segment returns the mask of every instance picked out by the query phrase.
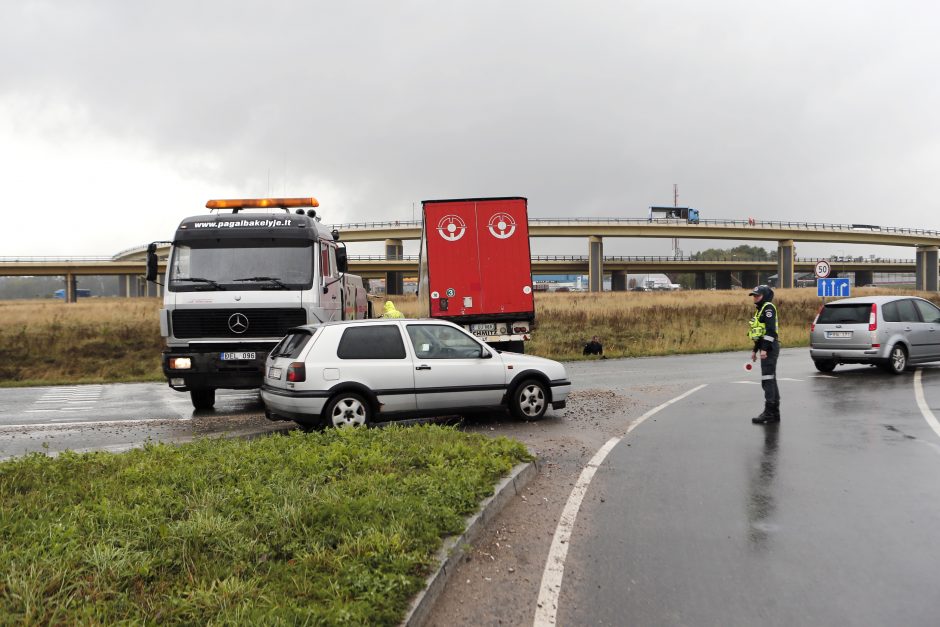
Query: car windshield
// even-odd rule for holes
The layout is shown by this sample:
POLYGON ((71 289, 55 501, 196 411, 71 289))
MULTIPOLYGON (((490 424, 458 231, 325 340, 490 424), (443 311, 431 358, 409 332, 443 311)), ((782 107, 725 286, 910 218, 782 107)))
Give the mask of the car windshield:
POLYGON ((269 243, 249 242, 242 245, 227 241, 224 246, 219 246, 217 241, 186 245, 174 246, 169 275, 169 290, 178 292, 222 290, 226 289, 253 290, 308 289, 312 286, 314 256, 311 242, 275 241, 269 243))
POLYGON ((871 303, 857 303, 853 304, 830 304, 826 305, 820 314, 816 324, 829 324, 868 323, 871 311, 871 303))

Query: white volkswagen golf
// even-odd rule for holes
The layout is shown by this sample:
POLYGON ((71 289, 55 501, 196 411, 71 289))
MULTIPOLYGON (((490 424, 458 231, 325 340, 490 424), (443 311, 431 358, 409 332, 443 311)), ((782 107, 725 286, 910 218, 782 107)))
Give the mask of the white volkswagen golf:
POLYGON ((306 427, 325 426, 359 426, 397 418, 457 414, 470 409, 505 408, 522 420, 539 420, 550 406, 555 409, 564 408, 571 385, 564 366, 556 361, 523 354, 496 351, 451 322, 426 319, 375 319, 324 323, 295 328, 269 353, 261 395, 271 420, 293 420, 306 427))

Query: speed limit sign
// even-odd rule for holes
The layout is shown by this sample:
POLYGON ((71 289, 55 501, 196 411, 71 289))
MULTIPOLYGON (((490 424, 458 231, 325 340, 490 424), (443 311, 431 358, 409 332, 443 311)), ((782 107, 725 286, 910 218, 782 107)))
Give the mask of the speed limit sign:
POLYGON ((814 271, 817 278, 826 278, 830 273, 831 268, 829 262, 824 260, 821 260, 816 263, 814 271))

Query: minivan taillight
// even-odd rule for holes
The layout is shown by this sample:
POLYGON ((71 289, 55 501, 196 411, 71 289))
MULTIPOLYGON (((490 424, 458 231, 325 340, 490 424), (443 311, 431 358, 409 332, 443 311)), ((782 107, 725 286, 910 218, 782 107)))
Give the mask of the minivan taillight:
POLYGON ((871 310, 869 320, 869 331, 877 331, 877 306, 874 302, 871 306, 871 310))
POLYGON ((287 371, 286 380, 290 382, 304 382, 306 378, 305 369, 305 364, 302 362, 292 362, 287 371))
POLYGON ((811 332, 815 330, 815 328, 817 321, 825 306, 826 305, 821 305, 819 309, 818 309, 813 321, 811 324, 811 332))

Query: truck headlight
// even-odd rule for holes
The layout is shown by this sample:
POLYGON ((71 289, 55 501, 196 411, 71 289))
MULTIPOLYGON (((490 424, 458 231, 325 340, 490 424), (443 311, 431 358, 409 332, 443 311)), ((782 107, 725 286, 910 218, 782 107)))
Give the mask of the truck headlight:
POLYGON ((168 365, 169 369, 179 370, 190 369, 192 368, 192 362, 190 357, 172 357, 168 359, 168 365))

